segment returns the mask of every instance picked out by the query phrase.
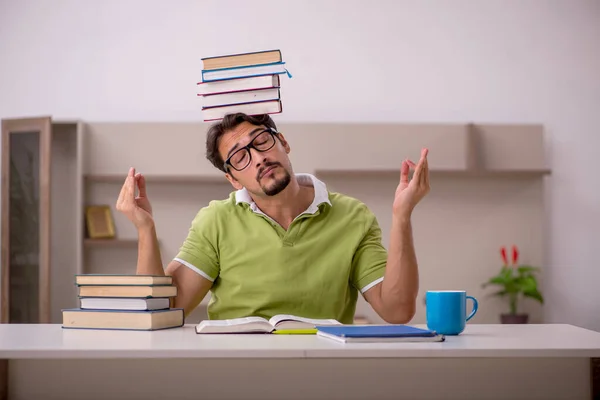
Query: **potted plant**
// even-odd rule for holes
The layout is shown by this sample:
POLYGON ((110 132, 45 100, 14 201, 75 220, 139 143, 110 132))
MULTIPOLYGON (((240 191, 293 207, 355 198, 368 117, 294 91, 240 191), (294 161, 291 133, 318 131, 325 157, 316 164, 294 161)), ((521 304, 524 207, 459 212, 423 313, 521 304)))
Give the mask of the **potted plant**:
POLYGON ((517 246, 513 245, 511 262, 509 265, 506 247, 501 247, 500 251, 503 263, 502 267, 498 274, 492 277, 481 286, 485 288, 490 285, 495 285, 501 288, 491 295, 503 298, 508 298, 509 306, 509 313, 505 313, 501 314, 501 323, 505 324, 528 323, 528 314, 518 312, 518 302, 524 298, 531 298, 538 301, 543 304, 544 300, 542 295, 538 289, 538 283, 536 277, 539 268, 527 265, 518 265, 518 258, 519 254, 517 246))

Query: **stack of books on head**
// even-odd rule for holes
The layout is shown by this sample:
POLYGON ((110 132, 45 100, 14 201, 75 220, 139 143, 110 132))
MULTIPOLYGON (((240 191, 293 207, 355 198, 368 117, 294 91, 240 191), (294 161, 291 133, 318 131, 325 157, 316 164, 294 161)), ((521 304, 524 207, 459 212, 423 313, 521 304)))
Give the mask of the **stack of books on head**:
POLYGON ((280 77, 284 74, 290 75, 285 67, 280 50, 265 51, 203 58, 202 81, 198 83, 198 95, 203 99, 202 110, 204 121, 213 121, 222 119, 226 114, 241 112, 250 115, 282 113, 282 103, 280 94, 280 77))
POLYGON ((183 308, 170 308, 170 298, 177 296, 177 287, 173 284, 171 276, 85 274, 76 276, 75 284, 77 285, 80 308, 62 310, 63 322, 62 327, 76 329, 158 330, 183 326, 185 318, 183 308))

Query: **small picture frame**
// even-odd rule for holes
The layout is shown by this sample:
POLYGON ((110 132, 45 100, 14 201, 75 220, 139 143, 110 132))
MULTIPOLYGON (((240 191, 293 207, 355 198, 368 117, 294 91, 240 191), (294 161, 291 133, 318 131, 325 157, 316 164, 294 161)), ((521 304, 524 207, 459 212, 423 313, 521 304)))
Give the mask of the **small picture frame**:
POLYGON ((88 237, 94 239, 111 239, 115 238, 115 228, 110 206, 105 205, 86 206, 86 224, 88 237))

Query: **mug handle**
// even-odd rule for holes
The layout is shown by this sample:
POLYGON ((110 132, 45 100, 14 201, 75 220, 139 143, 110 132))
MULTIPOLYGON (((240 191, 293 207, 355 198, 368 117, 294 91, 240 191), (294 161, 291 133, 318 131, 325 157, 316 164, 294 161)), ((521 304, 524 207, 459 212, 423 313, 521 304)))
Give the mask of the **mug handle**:
POLYGON ((478 309, 478 302, 474 297, 470 296, 466 296, 467 299, 471 299, 473 302, 473 307, 472 311, 468 317, 467 316, 466 321, 469 321, 476 313, 478 309))

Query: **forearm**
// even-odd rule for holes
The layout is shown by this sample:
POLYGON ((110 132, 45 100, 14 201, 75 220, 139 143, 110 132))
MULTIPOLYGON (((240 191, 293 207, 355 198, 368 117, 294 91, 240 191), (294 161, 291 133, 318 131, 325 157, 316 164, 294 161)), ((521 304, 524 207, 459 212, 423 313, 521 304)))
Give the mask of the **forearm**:
POLYGON ((142 228, 138 231, 138 259, 136 273, 139 275, 165 275, 162 262, 155 226, 153 225, 148 227, 142 228))
POLYGON ((381 285, 381 303, 383 308, 392 319, 398 319, 403 320, 412 318, 414 311, 419 288, 419 278, 417 261, 413 242, 411 218, 393 218, 390 236, 390 242, 384 279, 381 285))

